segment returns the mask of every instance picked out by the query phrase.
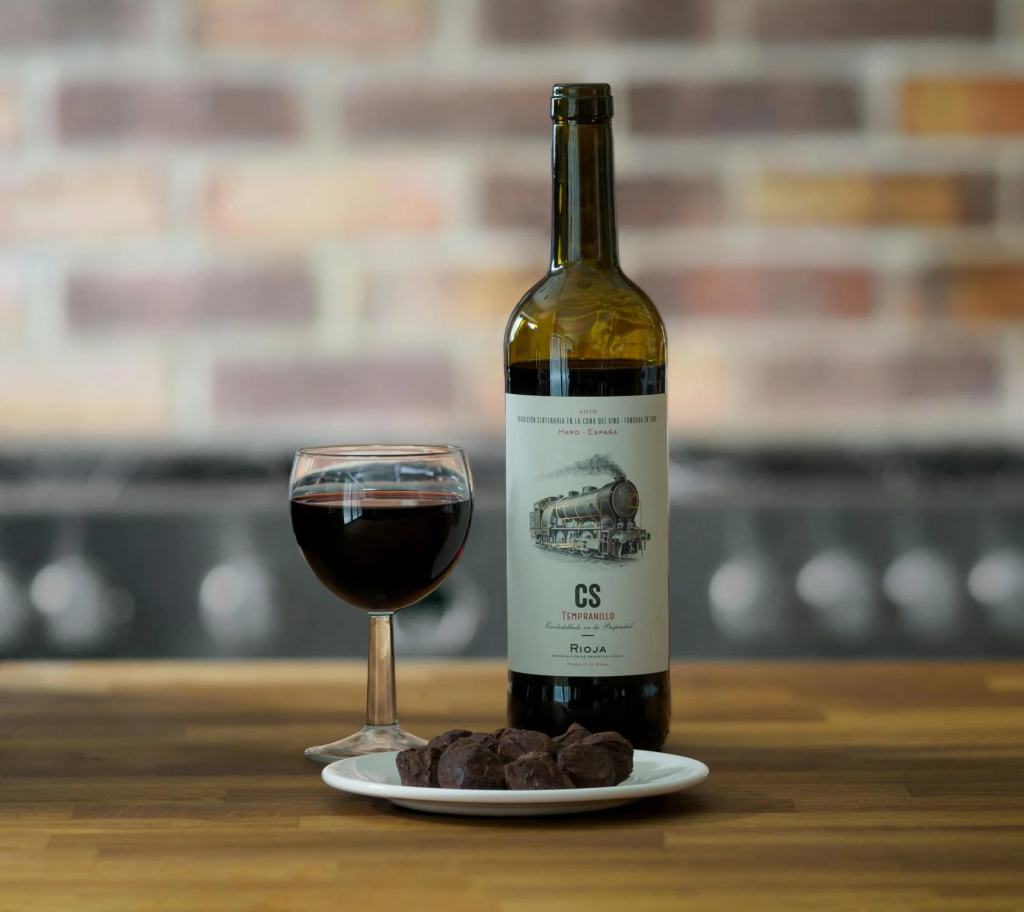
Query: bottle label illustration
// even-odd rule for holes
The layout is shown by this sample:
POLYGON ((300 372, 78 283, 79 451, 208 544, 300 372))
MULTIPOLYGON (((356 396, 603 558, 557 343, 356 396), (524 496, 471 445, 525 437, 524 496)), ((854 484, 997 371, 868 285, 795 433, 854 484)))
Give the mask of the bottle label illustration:
POLYGON ((668 511, 666 395, 610 397, 544 397, 510 394, 506 396, 506 441, 509 669, 528 674, 566 676, 634 675, 663 671, 668 667, 668 511))

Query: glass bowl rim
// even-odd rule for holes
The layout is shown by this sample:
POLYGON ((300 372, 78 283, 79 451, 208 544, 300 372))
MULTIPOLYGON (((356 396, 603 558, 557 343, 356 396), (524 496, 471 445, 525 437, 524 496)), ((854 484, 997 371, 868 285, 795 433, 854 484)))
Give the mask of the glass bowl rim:
POLYGON ((433 458, 452 456, 465 456, 465 449, 459 445, 439 444, 342 444, 299 448, 296 452, 296 458, 307 457, 321 457, 341 459, 390 459, 395 460, 433 458))

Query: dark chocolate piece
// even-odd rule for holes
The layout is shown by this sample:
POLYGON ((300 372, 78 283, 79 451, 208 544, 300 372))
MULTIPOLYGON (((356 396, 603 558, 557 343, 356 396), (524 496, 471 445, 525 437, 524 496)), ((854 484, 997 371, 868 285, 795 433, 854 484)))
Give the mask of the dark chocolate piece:
POLYGON ((506 784, 510 790, 540 790, 574 788, 573 784, 564 771, 558 767, 549 753, 540 751, 526 753, 506 764, 504 768, 506 784))
POLYGON ((607 750, 615 766, 616 784, 628 778, 633 768, 633 748, 629 741, 616 732, 602 732, 590 735, 577 743, 597 745, 607 750))
POLYGON ((450 745, 456 741, 467 737, 473 733, 468 730, 454 729, 436 736, 429 741, 427 746, 443 751, 450 745))
POLYGON ((511 729, 498 742, 498 756, 507 763, 512 761, 527 753, 536 752, 542 752, 554 756, 557 750, 557 746, 550 737, 540 732, 518 729, 511 729))
POLYGON ((485 732, 477 732, 468 736, 466 740, 472 741, 480 744, 497 755, 498 749, 498 742, 493 735, 485 732))
POLYGON ((432 747, 426 746, 421 748, 413 748, 401 751, 396 758, 396 764, 400 777, 401 784, 405 786, 428 787, 438 787, 437 768, 442 751, 432 747))
POLYGON ((443 753, 438 764, 437 776, 439 785, 444 788, 469 789, 505 789, 504 765, 501 760, 493 753, 479 743, 465 739, 460 739, 451 744, 443 753))
POLYGON ((576 743, 591 735, 591 732, 581 725, 577 723, 572 723, 566 732, 554 738, 554 742, 561 748, 570 744, 576 743))
POLYGON ((499 741, 508 733, 515 730, 511 728, 506 727, 502 727, 497 729, 492 733, 494 738, 499 741))
POLYGON ((596 744, 573 743, 561 748, 557 757, 557 764, 566 774, 576 788, 608 787, 617 784, 616 767, 609 749, 596 744))

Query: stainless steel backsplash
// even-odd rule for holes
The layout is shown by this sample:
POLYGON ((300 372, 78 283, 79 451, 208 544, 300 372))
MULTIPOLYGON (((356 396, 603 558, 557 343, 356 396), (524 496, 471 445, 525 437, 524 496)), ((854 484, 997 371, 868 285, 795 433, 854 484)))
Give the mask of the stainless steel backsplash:
MULTIPOLYGON (((671 648, 677 657, 766 656, 1024 656, 1024 461, 1005 453, 818 453, 674 453, 672 465, 671 564, 671 648)), ((77 656, 362 656, 367 624, 360 611, 335 599, 310 574, 292 540, 286 504, 287 459, 270 455, 242 463, 202 455, 172 458, 118 456, 54 462, 0 457, 0 655, 8 657, 77 656)), ((426 601, 397 615, 396 635, 399 657, 505 655, 505 566, 501 460, 483 455, 475 463, 476 506, 466 554, 448 581, 426 601)))

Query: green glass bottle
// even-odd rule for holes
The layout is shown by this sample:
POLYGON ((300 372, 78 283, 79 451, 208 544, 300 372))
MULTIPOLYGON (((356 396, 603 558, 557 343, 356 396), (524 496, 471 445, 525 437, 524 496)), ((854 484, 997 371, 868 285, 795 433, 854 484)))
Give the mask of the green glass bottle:
POLYGON ((549 271, 514 308, 505 333, 509 664, 508 725, 559 734, 575 721, 594 731, 617 730, 642 749, 659 749, 667 736, 670 712, 668 616, 668 521, 666 397, 666 340, 663 322, 649 297, 622 273, 618 261, 611 123, 613 110, 610 86, 603 84, 555 85, 552 95, 553 147, 552 253, 549 271))

